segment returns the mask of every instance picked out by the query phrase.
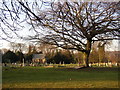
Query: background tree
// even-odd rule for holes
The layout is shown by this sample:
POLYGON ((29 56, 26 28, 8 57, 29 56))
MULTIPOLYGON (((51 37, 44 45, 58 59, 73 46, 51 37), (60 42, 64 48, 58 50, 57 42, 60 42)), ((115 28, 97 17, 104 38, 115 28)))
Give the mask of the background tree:
POLYGON ((3 54, 7 52, 8 51, 10 51, 8 49, 4 48, 1 49, 1 50, 3 54))
POLYGON ((16 43, 11 42, 10 45, 9 45, 13 52, 17 52, 17 48, 16 45, 17 47, 16 43))
POLYGON ((9 50, 10 51, 7 51, 4 55, 3 53, 2 60, 3 60, 2 63, 14 63, 18 61, 18 59, 17 55, 13 52, 9 50))
POLYGON ((45 56, 47 63, 56 63, 52 61, 54 60, 52 59, 56 53, 57 51, 57 47, 52 45, 46 44, 40 44, 38 41, 37 49, 38 51, 42 51, 42 52, 45 56))
POLYGON ((105 42, 103 43, 100 42, 98 45, 98 49, 99 55, 98 53, 99 57, 99 63, 108 62, 106 61, 105 60, 105 45, 106 43, 105 42))
POLYGON ((110 41, 100 41, 96 42, 93 44, 90 56, 90 62, 102 63, 107 62, 108 62, 108 58, 105 56, 107 56, 106 53, 109 45, 111 45, 112 41, 111 43, 111 39, 110 41))
POLYGON ((115 64, 116 63, 120 63, 120 51, 108 51, 104 54, 106 54, 106 59, 107 57, 108 62, 111 62, 115 64))
POLYGON ((74 57, 73 55, 74 59, 74 60, 76 63, 83 64, 84 64, 84 54, 81 52, 75 51, 74 55, 73 53, 74 57))
MULTIPOLYGON (((20 1, 18 0, 14 2, 11 1, 11 8, 8 8, 8 5, 10 6, 10 5, 9 1, 8 4, 4 1, 3 0, 1 11, 2 11, 0 20, 10 29, 16 33, 16 30, 19 28, 14 25, 19 24, 16 26, 20 26, 21 14, 20 16, 21 13, 25 16, 21 18, 25 18, 24 21, 27 21, 32 26, 36 33, 35 37, 32 36, 32 40, 35 39, 39 40, 43 43, 59 46, 57 47, 61 47, 65 49, 74 49, 84 53, 85 55, 85 66, 89 68, 89 57, 91 49, 92 44, 94 41, 105 40, 118 39, 119 34, 120 30, 119 25, 119 7, 119 3, 115 2, 109 2, 104 3, 98 2, 73 2, 70 0, 66 2, 51 2, 46 4, 49 5, 49 9, 40 9, 40 2, 34 2, 20 1), (44 30, 44 34, 42 34, 43 38, 41 39, 40 40, 41 30, 40 32, 37 26, 41 26, 40 27, 40 31, 43 26, 44 30), (11 26, 11 23, 7 23, 7 19, 12 19, 13 23, 12 27, 8 27, 11 26), (6 17, 6 13, 10 16, 11 17, 6 17)), ((0 29, 4 31, 4 27, 0 27, 2 28, 0 29)), ((10 37, 12 35, 8 35, 8 33, 4 33, 6 34, 10 37)), ((42 5, 45 2, 43 1, 42 5)))
POLYGON ((25 62, 30 63, 32 62, 33 54, 33 47, 34 46, 30 45, 28 47, 28 52, 24 55, 25 61, 25 62))
POLYGON ((96 48, 92 48, 91 55, 90 53, 90 58, 89 58, 91 63, 98 63, 99 61, 99 53, 97 49, 96 48))
POLYGON ((20 52, 27 51, 27 45, 26 45, 23 43, 19 43, 11 42, 10 45, 11 50, 14 52, 18 52, 19 51, 20 52))
POLYGON ((56 52, 54 51, 49 51, 45 54, 46 62, 49 63, 55 63, 55 60, 54 62, 53 58, 56 54, 56 52))
POLYGON ((60 64, 58 63, 64 64, 62 63, 67 64, 74 63, 74 58, 72 54, 71 55, 70 51, 62 50, 58 50, 60 51, 57 51, 55 55, 51 58, 49 59, 53 62, 52 63, 60 64))
POLYGON ((23 63, 24 55, 22 52, 18 51, 17 53, 16 51, 16 54, 18 58, 20 63, 23 63))
MULTIPOLYGON (((42 17, 43 16, 45 17, 41 20, 44 27, 48 28, 49 35, 47 35, 40 40, 44 43, 47 43, 52 45, 56 45, 65 49, 74 49, 83 52, 85 57, 85 66, 88 67, 89 67, 89 57, 91 49, 92 43, 92 42, 102 40, 107 40, 114 39, 113 36, 118 36, 119 34, 119 26, 118 21, 119 23, 119 17, 117 14, 116 3, 90 3, 74 2, 70 2, 60 3, 60 2, 56 4, 58 5, 53 5, 52 10, 46 11, 42 13, 42 17)), ((33 19, 37 21, 38 21, 38 18, 33 19)))
POLYGON ((28 54, 30 53, 24 55, 25 61, 25 62, 32 63, 33 54, 28 54))

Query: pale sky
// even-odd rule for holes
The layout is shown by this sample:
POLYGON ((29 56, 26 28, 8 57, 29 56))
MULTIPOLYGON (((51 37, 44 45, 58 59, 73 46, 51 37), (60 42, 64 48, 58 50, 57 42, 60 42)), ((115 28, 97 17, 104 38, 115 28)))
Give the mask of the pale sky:
POLYGON ((120 51, 120 46, 119 48, 120 41, 116 40, 113 40, 111 45, 107 45, 106 48, 107 51, 120 51))
MULTIPOLYGON (((107 45, 106 47, 106 51, 120 51, 120 46, 119 48, 120 41, 116 40, 113 40, 111 45, 107 45)), ((0 40, 0 49, 4 48, 9 49, 10 49, 10 45, 9 47, 10 43, 4 40, 0 40)), ((25 44, 29 44, 26 40, 25 44)), ((22 43, 24 41, 19 41, 19 44, 21 42, 22 43)))
MULTIPOLYGON (((119 50, 120 51, 119 45, 120 41, 119 42, 116 40, 114 40, 112 44, 112 45, 107 46, 106 49, 107 50, 114 51, 118 51, 119 50)), ((20 30, 20 36, 33 35, 35 34, 35 32, 31 30, 32 31, 28 31, 28 27, 27 27, 21 32, 20 30)), ((10 47, 9 46, 9 42, 8 42, 4 40, 0 40, 0 50, 1 48, 5 48, 9 49, 10 47)), ((20 40, 18 40, 17 39, 14 41, 21 43, 19 42, 24 42, 20 40)), ((48 1, 50 0, 46 0, 48 1)), ((1 35, 1 34, 0 33, 0 35, 1 35)), ((26 42, 25 41, 25 43, 26 43, 26 42)))

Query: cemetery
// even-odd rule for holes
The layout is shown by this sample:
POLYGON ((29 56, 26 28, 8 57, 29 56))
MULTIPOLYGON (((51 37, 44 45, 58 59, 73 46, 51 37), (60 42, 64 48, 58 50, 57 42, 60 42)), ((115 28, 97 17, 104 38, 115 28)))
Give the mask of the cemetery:
POLYGON ((119 46, 120 42, 120 0, 58 0, 1 0, 0 3, 0 89, 6 90, 30 89, 44 89, 42 90, 51 89, 73 89, 71 90, 78 89, 110 89, 115 90, 120 88, 119 74, 120 64, 120 50, 119 46))
MULTIPOLYGON (((119 72, 118 72, 120 64, 118 61, 119 57, 116 58, 115 56, 116 55, 119 55, 119 53, 115 54, 113 52, 114 61, 112 58, 112 60, 108 58, 108 62, 107 63, 103 56, 101 56, 102 60, 98 60, 101 58, 92 57, 97 54, 95 54, 92 56, 90 56, 90 60, 89 67, 85 67, 84 60, 84 54, 71 53, 73 54, 71 55, 76 55, 73 59, 80 62, 74 62, 66 63, 66 60, 69 61, 71 57, 69 55, 67 51, 61 50, 59 50, 61 51, 56 53, 57 58, 54 56, 52 59, 46 58, 46 55, 42 53, 33 53, 33 56, 30 61, 25 58, 22 59, 20 63, 20 61, 8 63, 9 62, 4 62, 6 60, 5 57, 0 59, 4 59, 2 64, 2 88, 119 88, 118 82, 119 80, 119 72), (66 54, 70 57, 68 58, 67 58, 59 52, 66 52, 62 54, 66 54), (57 62, 56 63, 52 61, 53 60, 57 62), (101 61, 102 62, 97 62, 99 61, 97 60, 101 61), (51 62, 48 61, 50 61, 51 59, 51 62), (59 64, 58 62, 59 60, 59 64)), ((55 52, 59 49, 55 50, 53 51, 55 52)), ((3 54, 1 54, 1 56, 2 58, 3 54)))
MULTIPOLYGON (((119 57, 116 58, 113 52, 112 56, 113 54, 114 60, 112 58, 112 60, 108 58, 108 62, 107 63, 103 56, 102 57, 101 55, 102 59, 100 58, 92 57, 97 54, 95 54, 92 56, 90 56, 90 60, 89 67, 85 67, 84 60, 84 54, 71 53, 74 55, 74 59, 73 60, 77 62, 70 61, 72 62, 68 63, 67 64, 66 59, 68 62, 72 58, 68 52, 64 50, 59 50, 61 51, 56 53, 54 57, 49 59, 45 54, 41 53, 33 53, 33 57, 29 59, 31 59, 31 61, 26 59, 27 58, 23 58, 20 63, 20 61, 8 63, 9 62, 4 62, 5 60, 11 61, 13 60, 9 57, 9 60, 7 56, 5 57, 6 53, 5 55, 1 54, 1 58, 3 55, 4 57, 0 59, 2 59, 3 63, 1 64, 2 66, 2 88, 119 88, 118 82, 119 80, 119 72, 118 72, 120 64, 118 61, 119 57), (61 53, 61 52, 66 52, 62 54, 61 53), (66 54, 68 55, 66 56, 65 56, 66 54), (79 57, 77 56, 80 55, 79 57), (69 58, 66 57, 68 57, 69 55, 69 58), (100 61, 102 62, 97 62, 100 61), (56 60, 56 64, 55 62, 56 60)), ((55 52, 59 49, 55 50, 53 51, 55 52)), ((118 55, 119 55, 119 53, 115 54, 118 55)))

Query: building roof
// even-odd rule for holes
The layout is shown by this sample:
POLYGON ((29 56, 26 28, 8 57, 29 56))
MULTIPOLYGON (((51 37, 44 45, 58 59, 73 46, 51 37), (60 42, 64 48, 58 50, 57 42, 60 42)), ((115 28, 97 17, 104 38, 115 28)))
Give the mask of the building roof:
POLYGON ((33 54, 33 59, 44 59, 45 57, 45 55, 43 54, 33 54))

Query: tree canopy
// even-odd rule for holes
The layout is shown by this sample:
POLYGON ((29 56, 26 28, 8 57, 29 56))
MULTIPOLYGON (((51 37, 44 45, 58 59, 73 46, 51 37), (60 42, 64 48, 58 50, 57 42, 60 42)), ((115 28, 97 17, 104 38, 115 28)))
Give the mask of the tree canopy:
MULTIPOLYGON (((10 4, 4 1, 2 2, 1 15, 0 19, 3 24, 12 31, 13 31, 15 35, 19 35, 15 32, 21 27, 25 25, 19 23, 27 22, 30 26, 31 25, 33 30, 36 32, 34 36, 31 37, 31 41, 35 39, 42 43, 44 43, 54 45, 61 47, 65 49, 72 49, 80 51, 84 53, 85 53, 85 60, 87 68, 89 65, 89 56, 91 49, 92 44, 96 41, 103 40, 108 40, 119 39, 120 29, 120 22, 119 24, 120 17, 119 13, 120 9, 119 6, 120 2, 73 2, 72 0, 68 0, 65 2, 46 2, 37 0, 32 2, 21 0, 13 1, 11 0, 10 4), (12 20, 12 24, 7 22, 8 18, 12 20), (48 8, 46 10, 45 6, 46 7, 48 8), (42 9, 42 5, 44 6, 42 9), (43 31, 40 30, 42 29, 43 31)), ((10 37, 7 31, 1 25, 1 29, 6 35, 10 37)))
POLYGON ((6 63, 14 63, 18 61, 18 57, 17 56, 14 52, 10 51, 8 51, 2 56, 2 60, 4 60, 1 62, 6 63))

